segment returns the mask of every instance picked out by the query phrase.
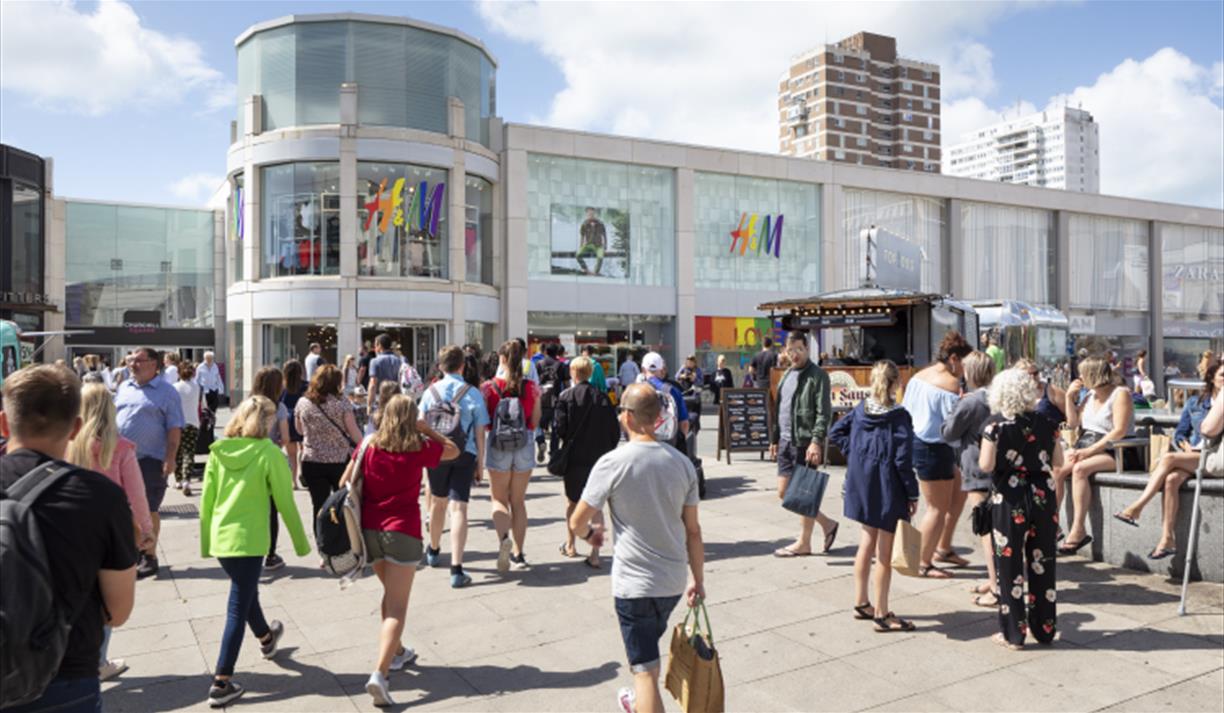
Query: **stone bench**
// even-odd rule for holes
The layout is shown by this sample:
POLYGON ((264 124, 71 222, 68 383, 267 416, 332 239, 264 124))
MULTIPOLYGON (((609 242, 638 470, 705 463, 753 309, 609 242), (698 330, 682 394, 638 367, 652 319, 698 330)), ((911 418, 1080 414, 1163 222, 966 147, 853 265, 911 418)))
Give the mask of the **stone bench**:
MULTIPOLYGON (((1194 478, 1189 479, 1181 488, 1176 535, 1177 555, 1161 560, 1152 560, 1147 557, 1160 539, 1163 495, 1159 495, 1148 504, 1139 519, 1139 527, 1133 527, 1113 518, 1114 514, 1135 500, 1150 481, 1148 472, 1127 472, 1119 473, 1098 473, 1092 478, 1093 502, 1087 518, 1087 530, 1094 540, 1080 555, 1091 549, 1091 559, 1144 572, 1162 574, 1181 580, 1187 550, 1194 493, 1194 478)), ((1191 567, 1191 578, 1224 584, 1224 479, 1204 477, 1200 504, 1199 540, 1191 567)), ((1072 515, 1071 498, 1071 483, 1068 479, 1062 522, 1065 529, 1069 529, 1072 515)))

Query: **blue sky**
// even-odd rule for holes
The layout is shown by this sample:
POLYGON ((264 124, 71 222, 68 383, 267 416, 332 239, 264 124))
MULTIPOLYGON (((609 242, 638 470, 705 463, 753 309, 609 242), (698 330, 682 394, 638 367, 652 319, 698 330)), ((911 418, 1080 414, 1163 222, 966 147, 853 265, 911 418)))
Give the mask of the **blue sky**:
POLYGON ((1093 112, 1102 125, 1103 192, 1214 206, 1224 205, 1224 2, 953 3, 851 4, 535 4, 443 2, 161 2, 45 4, 5 1, 0 12, 0 141, 55 158, 56 193, 65 196, 197 205, 223 173, 237 64, 232 40, 250 24, 284 15, 345 10, 407 16, 459 29, 483 40, 498 60, 498 107, 504 119, 765 151, 775 150, 776 122, 773 106, 776 82, 790 56, 862 28, 896 35, 903 55, 940 62, 945 77, 944 136, 996 118, 1010 105, 1037 110, 1062 97, 1093 112))

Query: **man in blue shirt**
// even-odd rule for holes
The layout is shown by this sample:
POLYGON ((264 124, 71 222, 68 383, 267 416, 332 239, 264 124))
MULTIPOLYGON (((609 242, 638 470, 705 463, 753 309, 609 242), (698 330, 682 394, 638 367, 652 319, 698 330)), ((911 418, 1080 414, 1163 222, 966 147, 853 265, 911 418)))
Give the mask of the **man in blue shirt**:
POLYGON ((464 352, 459 346, 446 346, 439 352, 438 365, 444 376, 428 388, 421 396, 420 409, 423 418, 439 402, 453 402, 460 412, 460 427, 464 435, 461 454, 455 459, 428 470, 430 493, 429 547, 425 551, 428 566, 436 566, 440 557, 440 546, 448 499, 451 513, 451 586, 457 589, 471 583, 471 577, 463 571, 463 557, 468 527, 467 509, 473 480, 480 483, 485 455, 485 428, 490 422, 483 395, 463 379, 464 352))
MULTIPOLYGON (((155 538, 160 534, 159 509, 166 493, 168 476, 174 472, 181 431, 185 423, 179 393, 159 375, 160 360, 157 351, 147 346, 134 350, 128 363, 132 377, 123 382, 116 391, 115 403, 120 434, 135 444, 138 461, 145 487, 155 538)), ((138 578, 142 579, 157 574, 156 542, 150 551, 145 552, 138 568, 138 578)))
POLYGON ((378 389, 382 381, 388 381, 398 382, 403 360, 392 352, 392 340, 389 334, 383 333, 378 336, 375 341, 375 349, 378 355, 370 362, 367 401, 368 410, 372 413, 376 405, 378 389))
POLYGON ((646 373, 648 377, 647 381, 658 391, 668 390, 675 402, 677 423, 675 443, 669 444, 679 448, 684 451, 683 447, 675 445, 685 441, 689 432, 689 416, 682 392, 679 388, 665 380, 667 372, 664 358, 656 352, 649 352, 642 358, 642 371, 646 373))

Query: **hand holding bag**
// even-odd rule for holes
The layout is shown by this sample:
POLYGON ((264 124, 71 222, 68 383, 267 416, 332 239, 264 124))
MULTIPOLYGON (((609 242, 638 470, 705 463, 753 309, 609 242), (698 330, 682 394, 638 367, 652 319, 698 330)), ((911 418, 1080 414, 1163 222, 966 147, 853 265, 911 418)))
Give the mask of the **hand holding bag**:
POLYGON ((894 570, 906 576, 918 576, 921 563, 921 532, 907 521, 902 520, 897 522, 897 528, 892 565, 894 570))
POLYGON ((670 655, 665 680, 666 688, 676 699, 685 713, 722 713, 725 709, 725 691, 719 656, 713 641, 708 614, 703 600, 698 599, 696 606, 690 607, 683 621, 674 628, 670 649, 670 655), (700 630, 701 617, 705 619, 705 633, 700 630), (691 632, 688 627, 690 616, 694 619, 691 632))
POLYGON ((829 474, 806 465, 797 465, 791 476, 781 505, 788 511, 807 517, 815 517, 819 514, 821 505, 829 480, 829 474))

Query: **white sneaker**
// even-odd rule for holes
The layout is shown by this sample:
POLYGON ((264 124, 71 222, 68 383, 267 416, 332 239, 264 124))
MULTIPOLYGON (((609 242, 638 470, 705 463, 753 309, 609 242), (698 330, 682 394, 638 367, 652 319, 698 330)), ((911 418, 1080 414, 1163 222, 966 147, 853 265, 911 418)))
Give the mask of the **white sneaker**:
POLYGON ((99 669, 99 681, 103 682, 111 680, 130 669, 123 658, 107 660, 99 669))
POLYGON ((511 537, 508 535, 501 540, 496 564, 496 568, 499 574, 506 574, 510 568, 510 561, 513 544, 511 537))
POLYGON ((634 713, 635 693, 631 688, 625 687, 621 687, 617 694, 617 699, 620 710, 624 713, 634 713))
POLYGON ((375 671, 371 675, 366 684, 366 690, 371 695, 374 705, 380 707, 385 707, 394 706, 395 704, 390 694, 387 680, 379 671, 375 671))
POLYGON ((390 670, 396 671, 400 671, 406 666, 411 664, 417 659, 417 654, 413 648, 405 646, 402 651, 394 656, 389 665, 390 670))

